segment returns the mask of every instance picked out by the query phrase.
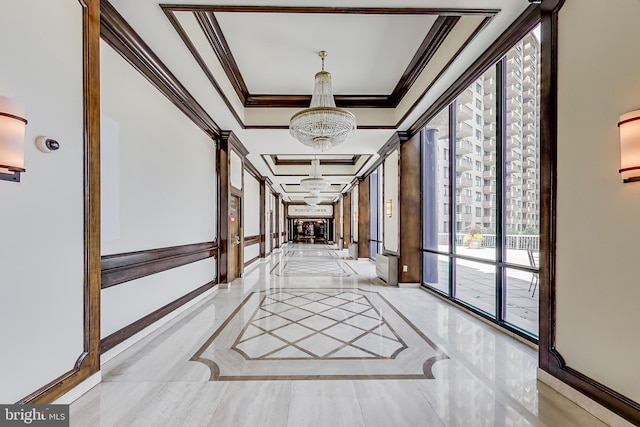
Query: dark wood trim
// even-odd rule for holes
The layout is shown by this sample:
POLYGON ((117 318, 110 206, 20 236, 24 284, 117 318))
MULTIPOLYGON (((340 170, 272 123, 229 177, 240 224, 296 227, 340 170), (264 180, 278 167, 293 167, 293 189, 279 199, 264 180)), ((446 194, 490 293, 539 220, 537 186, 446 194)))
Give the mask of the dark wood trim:
POLYGON ((459 21, 461 16, 439 16, 436 20, 418 49, 398 82, 391 95, 389 101, 392 107, 396 107, 400 101, 408 92, 439 48, 459 21))
POLYGON ((101 260, 102 274, 102 289, 154 274, 201 260, 217 256, 217 246, 216 242, 201 243, 154 249, 102 256, 101 260))
POLYGON ((271 13, 305 13, 320 14, 324 13, 339 14, 379 14, 395 15, 418 14, 441 15, 452 15, 456 16, 465 15, 474 15, 487 16, 494 15, 500 12, 500 9, 464 8, 394 8, 372 7, 357 8, 355 7, 317 7, 295 6, 268 6, 208 5, 167 4, 161 4, 160 6, 167 9, 184 12, 202 11, 219 12, 271 13))
POLYGON ((386 159, 392 152, 399 148, 401 144, 409 140, 409 136, 408 132, 404 131, 398 131, 393 134, 389 139, 378 151, 379 156, 369 169, 361 176, 367 177, 377 169, 386 159))
POLYGON ((197 63, 199 64, 202 70, 216 91, 220 94, 222 99, 229 110, 236 120, 240 127, 244 129, 245 127, 240 117, 229 100, 224 94, 204 60, 175 16, 173 11, 165 8, 161 5, 162 8, 169 21, 185 44, 187 48, 192 54, 197 63))
POLYGON ((358 195, 358 257, 369 259, 370 237, 370 177, 366 177, 359 182, 358 195))
MULTIPOLYGON (((418 134, 425 125, 443 109, 447 107, 452 101, 490 67, 494 65, 515 43, 526 35, 540 22, 540 12, 539 5, 531 4, 488 49, 484 51, 477 61, 466 70, 455 83, 451 86, 433 103, 429 107, 408 129, 408 134, 411 136, 418 134)), ((481 27, 486 26, 486 21, 481 24, 481 27)), ((409 111, 413 111, 413 106, 409 111)))
POLYGON ((168 98, 171 102, 208 135, 213 138, 220 136, 220 128, 205 110, 160 59, 107 0, 100 0, 100 34, 103 40, 108 44, 138 71, 155 87, 168 98))
MULTIPOLYGON (((345 166, 343 165, 351 166, 355 166, 357 162, 363 155, 352 155, 350 159, 324 159, 319 155, 317 156, 321 166, 345 166)), ((278 159, 278 154, 272 154, 268 155, 271 159, 275 166, 310 166, 312 159, 278 159)))
POLYGON ((249 159, 245 158, 244 161, 244 166, 247 171, 250 174, 257 180, 259 181, 263 178, 261 174, 257 169, 251 162, 249 159))
POLYGON ((84 195, 83 214, 84 254, 83 303, 84 307, 83 324, 83 351, 77 359, 72 369, 21 399, 17 403, 42 404, 52 402, 100 370, 100 355, 99 350, 100 334, 100 149, 100 0, 80 0, 83 31, 83 166, 83 191, 84 195))
POLYGON ((274 231, 273 235, 274 241, 274 249, 280 248, 280 238, 279 240, 280 232, 280 203, 279 194, 273 193, 275 199, 274 202, 275 206, 274 207, 274 227, 272 228, 274 231))
MULTIPOLYGON (((261 154, 260 156, 267 167, 271 173, 275 177, 304 177, 308 176, 308 173, 292 174, 287 174, 277 173, 273 170, 272 166, 266 159, 274 155, 271 154, 261 154)), ((346 176, 359 175, 363 170, 366 165, 369 161, 373 155, 360 154, 362 155, 358 155, 358 158, 362 157, 366 158, 359 170, 353 174, 329 174, 323 173, 323 176, 346 176)), ((317 156, 321 158, 321 155, 317 156)), ((309 165, 311 163, 306 163, 309 165)))
MULTIPOLYGON (((242 128, 244 129, 259 130, 257 129, 270 130, 285 130, 289 129, 289 124, 275 125, 268 125, 264 124, 258 125, 249 125, 241 123, 242 128)), ((356 129, 363 130, 396 130, 398 123, 393 125, 358 125, 356 129)))
POLYGON ((245 268, 246 268, 252 264, 260 259, 260 256, 258 255, 248 261, 245 262, 243 266, 245 268))
POLYGON ((246 96, 248 93, 248 89, 232 54, 223 32, 213 12, 209 11, 202 11, 193 13, 211 46, 236 93, 243 105, 246 103, 246 96))
POLYGON ((260 252, 259 256, 263 259, 266 255, 266 205, 267 186, 267 182, 265 178, 260 181, 260 205, 259 209, 260 213, 260 252))
POLYGON ((100 340, 100 352, 103 353, 111 349, 167 315, 203 293, 216 286, 216 281, 214 280, 192 291, 177 299, 154 311, 125 327, 100 340))
POLYGON ((261 241, 261 235, 252 235, 250 236, 245 236, 244 239, 244 247, 250 246, 255 244, 259 244, 261 241))
POLYGON ((421 243, 422 230, 421 203, 421 133, 414 136, 400 146, 400 187, 398 208, 400 217, 399 228, 400 232, 399 247, 399 283, 421 283, 422 262, 421 243), (403 271, 402 265, 407 265, 407 272, 403 271))
POLYGON ((228 140, 229 144, 229 147, 234 149, 240 156, 243 160, 249 153, 248 149, 244 146, 240 140, 234 132, 224 130, 226 131, 221 131, 221 137, 228 140))
POLYGON ((540 295, 539 364, 540 368, 632 423, 640 426, 640 404, 580 372, 568 366, 556 347, 556 297, 557 277, 556 273, 557 217, 557 143, 558 109, 558 57, 559 53, 558 36, 558 13, 565 0, 552 0, 541 3, 541 99, 540 103, 541 167, 541 224, 540 259, 540 295))
MULTIPOLYGON (((443 69, 442 73, 485 25, 492 18, 498 13, 497 9, 379 8, 296 7, 250 6, 187 5, 164 4, 160 6, 226 104, 233 112, 235 118, 243 128, 286 128, 286 126, 254 126, 243 123, 238 114, 232 107, 227 95, 223 92, 192 42, 175 17, 175 12, 190 12, 194 14, 242 105, 246 108, 307 108, 310 102, 311 95, 273 94, 250 94, 234 57, 215 16, 216 12, 233 13, 287 13, 346 14, 409 15, 438 15, 437 20, 429 31, 400 78, 391 94, 359 95, 344 95, 336 94, 334 98, 337 106, 345 108, 395 108, 408 92, 430 60, 462 16, 471 15, 486 17, 471 36, 467 39, 443 69)), ((415 108, 415 102, 411 109, 415 108)))

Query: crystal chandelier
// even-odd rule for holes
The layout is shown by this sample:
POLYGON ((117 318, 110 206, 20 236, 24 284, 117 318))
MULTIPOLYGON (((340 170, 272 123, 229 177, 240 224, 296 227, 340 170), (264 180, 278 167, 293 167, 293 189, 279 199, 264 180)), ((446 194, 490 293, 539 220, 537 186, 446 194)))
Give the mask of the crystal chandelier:
POLYGON ((314 206, 321 202, 323 200, 322 199, 319 194, 318 191, 311 191, 308 195, 304 197, 304 200, 307 205, 314 206))
POLYGON ((355 116, 349 111, 336 107, 331 86, 331 74, 324 70, 324 60, 327 55, 327 51, 320 51, 319 55, 322 60, 322 70, 315 75, 315 85, 310 108, 301 111, 291 117, 289 130, 291 135, 303 144, 320 151, 326 151, 333 147, 342 143, 351 136, 356 128, 355 116))
POLYGON ((311 167, 310 176, 301 180, 300 184, 302 188, 308 191, 324 191, 330 186, 330 182, 322 178, 319 166, 321 162, 317 159, 313 159, 311 162, 311 167))

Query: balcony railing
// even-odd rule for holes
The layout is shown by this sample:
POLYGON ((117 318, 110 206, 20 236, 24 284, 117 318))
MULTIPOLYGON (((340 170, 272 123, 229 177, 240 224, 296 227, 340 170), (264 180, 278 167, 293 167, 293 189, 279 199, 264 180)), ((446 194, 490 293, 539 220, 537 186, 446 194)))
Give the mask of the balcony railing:
POLYGON ((456 136, 459 138, 465 138, 473 135, 473 129, 469 124, 462 122, 457 124, 456 129, 456 136))
POLYGON ((506 182, 508 186, 521 185, 523 181, 521 177, 517 176, 509 176, 506 180, 506 182))
POLYGON ((486 179, 495 179, 497 173, 495 169, 489 169, 491 170, 487 170, 483 171, 483 177, 486 179))
POLYGON ((513 111, 519 109, 521 105, 521 101, 514 97, 512 98, 508 98, 506 103, 507 111, 513 111))
POLYGON ((497 157, 495 153, 490 153, 492 154, 486 155, 483 157, 483 161, 485 165, 492 165, 496 163, 497 159, 497 157))
POLYGON ((512 163, 508 163, 506 167, 506 171, 509 173, 521 173, 522 171, 522 166, 519 164, 514 162, 512 163))
POLYGON ((456 221, 463 222, 470 222, 472 219, 472 214, 470 213, 459 213, 455 215, 456 221))
POLYGON ((471 187, 473 184, 473 182, 471 178, 465 177, 457 177, 456 179, 456 183, 457 187, 462 188, 471 187))
POLYGON ((473 110, 467 105, 458 103, 456 108, 457 112, 457 115, 458 119, 462 121, 467 120, 473 119, 473 110))
POLYGON ((456 153, 460 155, 467 154, 469 154, 473 152, 473 143, 465 139, 460 140, 456 141, 456 153))
POLYGON ((489 151, 495 151, 495 150, 497 146, 496 139, 494 138, 486 138, 484 141, 483 146, 484 150, 489 151))
POLYGON ((528 135, 523 136, 523 144, 525 147, 530 146, 535 146, 536 144, 536 138, 534 135, 530 134, 528 135))
POLYGON ((497 186, 495 185, 486 185, 484 186, 483 187, 483 192, 486 194, 491 194, 496 193, 497 189, 497 186))
POLYGON ((484 124, 484 132, 485 136, 495 136, 496 134, 496 124, 494 123, 484 124))
POLYGON ((456 203, 458 204, 467 205, 471 205, 472 203, 472 196, 468 195, 457 195, 456 198, 456 203))
MULTIPOLYGON (((515 235, 507 234, 505 241, 507 249, 522 250, 530 249, 535 251, 539 250, 539 235, 515 235)), ((483 234, 482 241, 482 247, 491 248, 495 248, 497 239, 495 234, 483 234)), ((448 245, 449 239, 449 233, 438 233, 438 245, 448 245)), ((465 245, 464 239, 466 233, 456 233, 454 238, 456 246, 461 246, 465 245)), ((531 226, 536 224, 535 220, 528 219, 530 220, 522 220, 523 222, 527 221, 531 226)), ((484 216, 485 222, 495 222, 487 219, 492 217, 484 216)))
POLYGON ((532 99, 524 102, 523 103, 522 105, 523 111, 525 113, 533 112, 537 109, 535 100, 532 99))
POLYGON ((530 146, 527 146, 525 150, 523 150, 523 156, 526 158, 534 159, 537 157, 537 153, 534 147, 530 146))
POLYGON ((509 149, 515 148, 519 149, 522 148, 522 144, 519 135, 512 135, 507 138, 507 148, 511 148, 509 149))
POLYGON ((468 88, 465 90, 458 96, 457 101, 459 103, 464 104, 472 102, 473 102, 474 97, 472 88, 468 88))
POLYGON ((519 135, 520 133, 520 125, 517 123, 512 123, 506 126, 506 132, 508 136, 519 135))
POLYGON ((483 208, 488 208, 486 209, 492 208, 496 208, 497 206, 497 202, 493 200, 487 200, 483 202, 483 208))
POLYGON ((465 171, 472 170, 473 168, 473 163, 470 159, 466 158, 458 158, 456 161, 456 170, 459 171, 465 171))
POLYGON ((507 161, 521 161, 522 157, 522 155, 516 151, 515 150, 511 150, 507 152, 506 157, 507 161))
POLYGON ((536 126, 530 123, 526 124, 522 127, 523 136, 524 135, 534 135, 536 132, 536 126))

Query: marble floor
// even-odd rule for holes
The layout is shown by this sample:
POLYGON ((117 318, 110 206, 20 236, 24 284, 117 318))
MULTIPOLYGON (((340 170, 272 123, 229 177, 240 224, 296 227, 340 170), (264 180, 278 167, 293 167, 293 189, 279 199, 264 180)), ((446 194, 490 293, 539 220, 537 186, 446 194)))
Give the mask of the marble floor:
POLYGON ((535 350, 420 289, 387 287, 375 280, 375 267, 372 262, 347 260, 347 253, 325 245, 288 245, 263 262, 256 263, 241 279, 203 300, 102 366, 103 382, 71 404, 71 426, 488 426, 604 426, 600 421, 536 380, 537 356, 535 350))

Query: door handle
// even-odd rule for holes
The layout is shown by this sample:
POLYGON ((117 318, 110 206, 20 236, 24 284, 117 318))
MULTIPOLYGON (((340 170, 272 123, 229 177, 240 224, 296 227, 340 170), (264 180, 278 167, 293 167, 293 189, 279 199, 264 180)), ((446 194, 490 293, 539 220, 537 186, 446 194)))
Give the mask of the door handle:
POLYGON ((240 239, 238 235, 236 235, 235 238, 235 244, 239 245, 240 243, 240 239))

